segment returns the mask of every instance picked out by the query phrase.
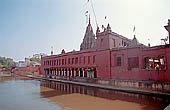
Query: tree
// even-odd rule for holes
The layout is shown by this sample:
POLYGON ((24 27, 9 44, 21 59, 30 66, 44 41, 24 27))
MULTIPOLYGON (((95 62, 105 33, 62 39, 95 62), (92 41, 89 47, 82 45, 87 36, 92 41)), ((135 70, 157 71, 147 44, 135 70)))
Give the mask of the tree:
POLYGON ((4 67, 2 66, 4 65, 0 64, 0 68, 4 67))
POLYGON ((12 70, 10 69, 15 68, 16 65, 14 61, 12 61, 14 60, 10 58, 0 57, 0 68, 6 68, 8 70, 12 70))
POLYGON ((40 58, 33 57, 29 59, 31 60, 29 61, 32 61, 40 63, 40 58))

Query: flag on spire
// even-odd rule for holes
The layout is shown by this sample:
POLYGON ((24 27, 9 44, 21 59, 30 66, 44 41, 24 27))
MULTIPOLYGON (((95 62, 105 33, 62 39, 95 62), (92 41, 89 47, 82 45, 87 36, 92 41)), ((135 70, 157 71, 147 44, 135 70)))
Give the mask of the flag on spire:
POLYGON ((85 13, 86 15, 88 13, 88 9, 85 13))
POLYGON ((84 15, 86 16, 86 24, 88 24, 88 15, 84 15))

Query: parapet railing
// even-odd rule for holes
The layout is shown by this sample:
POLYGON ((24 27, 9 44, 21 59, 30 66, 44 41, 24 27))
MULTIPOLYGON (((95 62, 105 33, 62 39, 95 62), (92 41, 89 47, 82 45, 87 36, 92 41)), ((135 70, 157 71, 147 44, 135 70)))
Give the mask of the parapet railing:
POLYGON ((110 79, 96 78, 80 77, 77 76, 77 77, 60 76, 54 76, 55 75, 51 76, 46 76, 46 77, 54 79, 66 80, 78 82, 91 83, 105 85, 107 85, 119 87, 125 87, 136 88, 150 90, 164 92, 169 93, 170 91, 170 82, 161 82, 150 80, 143 81, 133 80, 126 80, 114 79, 110 79))

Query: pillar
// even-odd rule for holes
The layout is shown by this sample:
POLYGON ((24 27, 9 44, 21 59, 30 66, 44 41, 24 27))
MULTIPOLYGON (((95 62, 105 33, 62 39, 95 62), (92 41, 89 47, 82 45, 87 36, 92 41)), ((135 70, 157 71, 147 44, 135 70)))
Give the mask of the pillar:
POLYGON ((67 76, 67 69, 65 69, 65 76, 67 76))
POLYGON ((72 78, 72 70, 70 68, 70 75, 72 78))
POLYGON ((61 76, 64 76, 64 70, 62 68, 61 72, 61 76))
POLYGON ((56 69, 56 74, 58 77, 58 69, 56 69))
POLYGON ((72 77, 74 77, 74 69, 72 69, 72 77))
POLYGON ((80 73, 80 69, 78 69, 79 75, 77 76, 81 77, 80 73))
POLYGON ((64 76, 64 70, 62 68, 62 72, 61 76, 64 76))
POLYGON ((83 75, 83 77, 85 77, 84 74, 84 69, 82 69, 83 75))
POLYGON ((54 69, 52 69, 52 77, 54 74, 54 69))
POLYGON ((58 69, 58 76, 60 76, 60 69, 58 69))
POLYGON ((65 76, 67 76, 67 69, 65 69, 65 76))

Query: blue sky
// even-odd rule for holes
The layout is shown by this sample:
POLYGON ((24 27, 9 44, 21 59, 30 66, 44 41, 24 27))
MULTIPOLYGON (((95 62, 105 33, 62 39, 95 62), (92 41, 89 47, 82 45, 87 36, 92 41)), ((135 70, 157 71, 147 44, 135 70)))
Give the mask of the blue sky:
MULTIPOLYGON (((79 51, 79 46, 82 41, 85 32, 86 22, 85 11, 88 10, 91 15, 92 25, 95 33, 96 28, 95 19, 90 4, 85 5, 88 0, 0 0, 0 56, 2 56, 14 58, 15 61, 22 60, 26 57, 31 56, 36 53, 43 53, 50 54, 51 46, 53 46, 54 54, 60 53, 63 48, 68 52, 74 49, 79 51)), ((112 30, 117 33, 132 39, 133 37, 133 28, 135 24, 136 30, 136 35, 138 39, 141 43, 147 44, 149 38, 151 45, 160 45, 161 43, 160 39, 168 35, 167 31, 162 27, 167 24, 167 21, 170 16, 170 12, 167 10, 170 10, 169 3, 170 5, 170 0, 93 0, 94 5, 98 23, 100 29, 102 24, 107 25, 105 24, 110 23, 112 30), (106 21, 103 17, 107 16, 106 21)))

